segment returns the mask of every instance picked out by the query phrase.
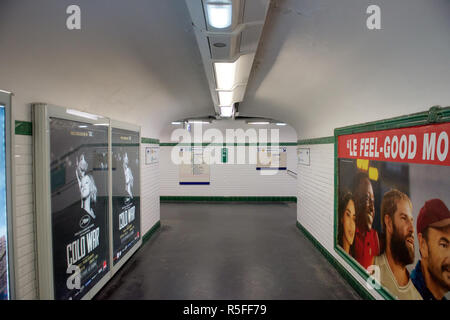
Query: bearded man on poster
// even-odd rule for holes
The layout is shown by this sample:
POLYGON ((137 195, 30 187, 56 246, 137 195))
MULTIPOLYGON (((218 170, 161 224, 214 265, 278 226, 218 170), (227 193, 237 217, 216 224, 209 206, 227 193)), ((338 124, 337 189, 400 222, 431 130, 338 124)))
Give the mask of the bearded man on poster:
POLYGON ((399 190, 394 189, 385 193, 381 206, 381 222, 384 232, 384 240, 383 253, 375 258, 374 264, 379 267, 381 284, 393 295, 398 299, 405 300, 421 300, 423 299, 411 280, 406 266, 414 262, 414 228, 412 212, 412 204, 408 196, 399 190))

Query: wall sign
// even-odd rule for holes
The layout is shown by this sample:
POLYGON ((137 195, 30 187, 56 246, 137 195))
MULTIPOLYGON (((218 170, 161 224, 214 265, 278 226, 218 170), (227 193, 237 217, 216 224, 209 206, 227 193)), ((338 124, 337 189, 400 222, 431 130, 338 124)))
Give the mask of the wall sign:
POLYGON ((277 147, 267 146, 262 147, 257 147, 257 161, 256 170, 287 170, 287 147, 283 146, 277 147))
POLYGON ((112 199, 113 215, 113 261, 114 265, 140 240, 140 184, 139 145, 140 138, 138 132, 115 128, 112 128, 112 183, 113 195, 112 199))
POLYGON ((179 152, 180 158, 189 160, 188 163, 181 163, 179 166, 179 185, 210 185, 210 166, 205 160, 203 156, 204 152, 204 147, 200 146, 190 146, 188 147, 180 147, 179 152))
POLYGON ((158 147, 146 147, 145 150, 145 163, 146 165, 156 163, 160 162, 159 161, 159 154, 160 148, 158 147))
POLYGON ((309 166, 310 164, 310 148, 298 148, 297 151, 298 160, 298 164, 309 166))
MULTIPOLYGON (((367 124, 348 128, 336 129, 336 169, 337 167, 335 202, 335 249, 354 268, 365 277, 370 285, 386 298, 403 299, 429 299, 430 290, 426 290, 418 283, 424 280, 427 288, 432 287, 430 278, 423 280, 421 265, 427 265, 443 291, 447 292, 450 287, 448 272, 442 262, 450 258, 450 251, 441 250, 438 242, 432 242, 430 234, 438 233, 444 239, 450 240, 450 180, 449 136, 450 132, 449 110, 441 109, 441 123, 428 123, 428 113, 393 120, 393 129, 389 129, 389 120, 384 123, 383 130, 374 130, 375 124, 367 124), (409 271, 402 275, 410 279, 406 287, 392 273, 389 261, 397 261, 397 265, 409 271), (423 257, 419 250, 425 242, 433 259, 423 257), (425 230, 431 230, 427 241, 423 236, 425 230), (418 118, 423 120, 417 126, 418 118)), ((441 299, 442 295, 435 292, 435 298, 441 299)))

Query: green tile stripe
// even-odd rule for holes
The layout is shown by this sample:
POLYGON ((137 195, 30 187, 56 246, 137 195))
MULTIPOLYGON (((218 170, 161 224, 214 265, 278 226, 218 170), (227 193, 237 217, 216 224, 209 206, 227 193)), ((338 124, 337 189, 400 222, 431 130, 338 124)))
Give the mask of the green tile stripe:
POLYGON ((148 138, 142 137, 141 139, 141 143, 146 144, 160 144, 160 140, 158 139, 148 138))
POLYGON ((162 202, 169 201, 167 202, 176 201, 186 202, 195 201, 212 201, 229 202, 233 201, 248 202, 297 202, 297 197, 272 196, 160 196, 160 201, 162 202))
POLYGON ((329 137, 324 137, 314 138, 308 139, 298 140, 297 145, 304 145, 323 144, 334 144, 335 140, 335 137, 333 136, 327 136, 329 137))
POLYGON ((353 125, 335 129, 335 136, 342 135, 365 132, 400 128, 438 123, 449 122, 450 120, 450 106, 444 108, 437 106, 435 106, 426 111, 382 120, 353 125))
POLYGON ((368 292, 364 286, 359 283, 342 265, 342 264, 335 259, 308 231, 297 221, 296 225, 300 231, 304 234, 323 255, 330 263, 353 288, 359 294, 361 298, 368 300, 374 300, 374 297, 368 292))
POLYGON ((24 121, 16 120, 15 123, 15 134, 18 135, 24 135, 31 136, 32 134, 32 123, 28 121, 24 121))
POLYGON ((147 242, 152 236, 160 227, 162 222, 158 221, 152 227, 142 238, 143 243, 147 242))
POLYGON ((277 144, 267 143, 215 143, 160 143, 160 146, 168 147, 177 146, 269 146, 273 145, 284 146, 297 146, 297 142, 281 142, 277 144))

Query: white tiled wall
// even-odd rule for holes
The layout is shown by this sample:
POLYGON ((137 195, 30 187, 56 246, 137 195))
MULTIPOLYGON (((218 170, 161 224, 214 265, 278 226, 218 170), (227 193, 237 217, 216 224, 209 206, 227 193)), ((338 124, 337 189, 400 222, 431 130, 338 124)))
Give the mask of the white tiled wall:
MULTIPOLYGON (((256 171, 256 164, 214 164, 210 166, 210 185, 179 185, 179 167, 171 161, 171 156, 172 148, 177 148, 170 146, 163 146, 160 153, 161 157, 160 166, 162 174, 161 179, 161 187, 160 194, 163 196, 296 196, 296 186, 297 182, 296 178, 288 174, 285 170, 280 170, 276 175, 261 175, 261 171, 256 171)), ((296 172, 296 146, 288 146, 287 164, 287 168, 296 172)))
POLYGON ((17 299, 35 299, 37 296, 37 283, 35 237, 35 226, 33 196, 32 161, 32 136, 19 135, 15 135, 13 141, 13 162, 15 179, 14 180, 15 186, 13 203, 14 247, 15 287, 17 299))
MULTIPOLYGON (((307 229, 320 243, 327 250, 365 287, 365 282, 334 250, 334 245, 333 241, 334 233, 334 144, 317 144, 301 146, 306 148, 310 148, 310 166, 298 165, 297 211, 297 219, 301 225, 307 229)), ((374 290, 370 293, 377 299, 382 299, 374 290)))
POLYGON ((141 200, 142 234, 145 235, 155 223, 160 220, 160 215, 159 184, 160 180, 159 163, 156 163, 145 165, 145 147, 159 147, 158 145, 150 144, 141 144, 141 185, 142 189, 141 192, 141 200))

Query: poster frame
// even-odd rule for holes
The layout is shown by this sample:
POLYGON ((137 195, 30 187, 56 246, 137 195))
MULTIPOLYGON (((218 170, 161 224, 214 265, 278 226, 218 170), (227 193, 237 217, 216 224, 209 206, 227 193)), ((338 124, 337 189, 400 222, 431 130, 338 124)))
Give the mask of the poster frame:
POLYGON ((14 145, 14 128, 11 124, 12 114, 12 98, 14 94, 11 92, 0 90, 0 102, 5 108, 5 148, 6 186, 7 230, 8 252, 8 274, 9 296, 9 300, 12 300, 16 298, 15 285, 15 253, 14 229, 15 221, 14 223, 15 216, 12 210, 14 207, 13 203, 15 188, 15 169, 12 165, 14 162, 14 154, 11 146, 14 145))
POLYGON ((109 200, 110 216, 109 223, 110 253, 110 257, 111 275, 113 276, 133 255, 142 245, 142 179, 139 179, 140 201, 141 201, 140 212, 140 222, 139 226, 140 238, 138 242, 114 265, 113 262, 114 257, 113 238, 113 217, 112 194, 112 129, 120 129, 132 131, 139 133, 139 148, 138 146, 139 154, 139 176, 141 177, 142 166, 141 137, 141 127, 136 125, 111 119, 110 124, 108 135, 109 135, 109 144, 108 148, 109 156, 109 167, 110 169, 108 174, 109 184, 109 192, 110 196, 109 200))
MULTIPOLYGON (((70 108, 66 108, 43 103, 32 103, 33 121, 33 135, 34 141, 33 152, 34 166, 33 164, 34 184, 34 199, 36 214, 37 261, 39 290, 39 299, 50 300, 55 299, 54 294, 53 248, 51 210, 51 190, 50 163, 50 117, 55 117, 66 120, 77 121, 92 124, 107 124, 110 128, 110 119, 99 115, 97 120, 90 118, 67 113, 70 108)), ((112 277, 111 271, 109 271, 88 291, 83 295, 82 300, 92 299, 95 295, 112 277)), ((108 220, 111 220, 111 209, 108 204, 108 220)), ((112 244, 108 242, 109 247, 112 244)), ((108 146, 110 142, 108 138, 108 146)))
MULTIPOLYGON (((445 107, 433 106, 427 111, 371 122, 354 125, 334 129, 334 225, 333 246, 336 253, 361 277, 363 281, 367 281, 371 278, 366 270, 354 259, 345 253, 345 252, 338 244, 338 196, 339 177, 338 154, 338 140, 339 136, 344 135, 369 132, 403 128, 416 126, 436 124, 450 122, 450 107, 445 107)), ((393 300, 395 299, 382 285, 377 282, 378 286, 374 289, 380 296, 386 300, 393 300)), ((371 281, 377 281, 372 278, 371 281)))

